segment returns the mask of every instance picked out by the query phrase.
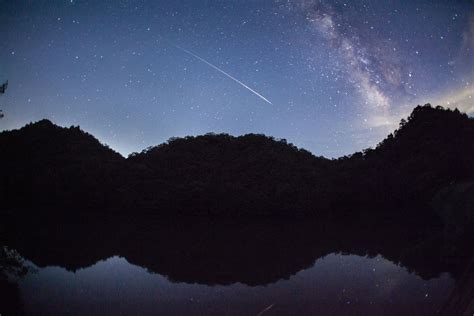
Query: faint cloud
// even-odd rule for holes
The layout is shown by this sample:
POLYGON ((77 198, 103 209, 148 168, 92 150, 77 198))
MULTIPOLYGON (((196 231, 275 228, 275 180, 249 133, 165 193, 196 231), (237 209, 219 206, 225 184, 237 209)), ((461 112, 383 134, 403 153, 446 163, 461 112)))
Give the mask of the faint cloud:
POLYGON ((379 115, 374 115, 367 122, 369 126, 370 127, 374 128, 385 127, 389 129, 395 129, 398 125, 401 118, 397 116, 379 115))
POLYGON ((390 112, 386 111, 376 111, 375 109, 367 119, 365 123, 367 127, 381 130, 384 132, 389 132, 398 128, 400 120, 403 118, 407 118, 416 106, 429 103, 435 106, 439 105, 451 109, 456 109, 469 115, 474 117, 474 88, 473 84, 457 90, 447 92, 443 94, 421 99, 411 105, 400 106, 390 112))
POLYGON ((459 90, 451 92, 441 96, 440 101, 438 104, 444 107, 452 109, 458 108, 457 109, 470 115, 474 115, 474 85, 469 85, 469 86, 459 90))

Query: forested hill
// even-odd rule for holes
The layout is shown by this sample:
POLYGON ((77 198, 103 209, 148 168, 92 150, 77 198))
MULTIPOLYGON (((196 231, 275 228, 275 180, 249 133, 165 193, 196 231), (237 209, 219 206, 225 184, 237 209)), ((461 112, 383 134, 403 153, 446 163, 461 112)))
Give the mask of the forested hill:
POLYGON ((10 207, 35 206, 90 206, 102 204, 111 191, 115 191, 113 183, 120 177, 119 173, 123 168, 125 160, 122 156, 101 143, 91 135, 83 131, 78 127, 63 128, 55 125, 48 120, 42 120, 35 123, 31 123, 18 130, 0 132, 0 162, 2 167, 0 187, 0 193, 3 206, 10 207))
POLYGON ((456 110, 450 110, 426 105, 416 107, 408 118, 401 121, 398 129, 377 145, 376 149, 369 149, 338 160, 338 171, 339 181, 347 183, 353 188, 352 192, 362 199, 377 200, 390 200, 392 204, 401 203, 405 201, 429 201, 440 188, 474 180, 474 120, 456 110))
POLYGON ((399 129, 374 148, 335 160, 315 156, 286 142, 262 135, 251 134, 235 137, 225 134, 208 134, 201 136, 170 139, 167 143, 131 155, 126 159, 77 127, 65 128, 59 127, 46 120, 30 124, 18 130, 0 132, 0 162, 2 166, 0 195, 5 207, 48 206, 55 208, 70 206, 87 208, 149 210, 165 214, 266 215, 303 215, 332 216, 343 208, 345 216, 352 216, 362 210, 369 210, 377 207, 394 208, 405 204, 430 205, 438 193, 460 184, 465 185, 474 181, 474 120, 459 112, 426 106, 417 106, 407 120, 402 120, 399 129), (347 214, 349 208, 355 214, 347 214))
POLYGON ((9 158, 33 160, 49 163, 59 160, 73 160, 77 159, 82 161, 95 159, 102 160, 121 160, 122 156, 105 145, 101 144, 95 137, 83 131, 79 127, 72 126, 68 128, 59 127, 46 119, 44 119, 35 123, 31 123, 18 130, 6 131, 0 133, 0 148, 9 158))

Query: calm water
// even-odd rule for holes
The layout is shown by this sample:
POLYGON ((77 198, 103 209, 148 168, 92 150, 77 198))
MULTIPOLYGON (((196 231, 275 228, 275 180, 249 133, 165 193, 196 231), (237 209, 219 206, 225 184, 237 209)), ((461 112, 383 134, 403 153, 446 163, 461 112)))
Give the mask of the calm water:
MULTIPOLYGON (((4 286, 9 302, 7 310, 16 310, 28 315, 288 315, 294 314, 333 315, 433 315, 442 310, 457 287, 455 273, 441 261, 434 260, 433 247, 437 244, 426 239, 427 231, 404 229, 393 225, 362 228, 358 225, 339 227, 329 223, 274 221, 240 222, 220 221, 144 221, 102 218, 97 220, 71 224, 33 221, 19 223, 23 230, 7 229, 8 249, 16 249, 13 264, 27 268, 26 273, 10 273, 10 281, 4 286)), ((7 273, 8 263, 0 267, 7 273)))
POLYGON ((101 315, 105 314, 122 315, 163 315, 168 314, 191 315, 256 315, 267 308, 266 315, 296 314, 351 315, 357 314, 392 315, 409 314, 432 315, 442 306, 455 282, 446 274, 427 281, 381 257, 370 258, 353 255, 330 254, 317 260, 311 268, 300 271, 288 279, 261 286, 250 286, 239 283, 228 285, 208 285, 179 282, 173 282, 163 275, 149 272, 146 268, 131 264, 124 258, 116 256, 100 261, 89 267, 72 272, 56 266, 41 267, 34 273, 28 274, 19 284, 19 291, 27 315, 101 315))

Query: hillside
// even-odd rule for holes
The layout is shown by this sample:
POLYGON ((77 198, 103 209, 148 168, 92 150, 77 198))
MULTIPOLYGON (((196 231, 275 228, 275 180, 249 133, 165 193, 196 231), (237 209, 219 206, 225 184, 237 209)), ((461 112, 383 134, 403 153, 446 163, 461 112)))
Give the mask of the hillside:
POLYGON ((387 212, 408 205, 429 206, 436 194, 452 185, 474 181, 474 120, 459 112, 426 106, 417 106, 406 121, 402 120, 399 129, 374 148, 335 160, 315 156, 286 142, 262 135, 251 134, 236 137, 225 134, 208 134, 196 137, 174 138, 165 143, 131 155, 125 159, 77 127, 61 128, 44 119, 17 130, 0 133, 1 163, 3 167, 0 193, 5 205, 11 208, 30 206, 81 207, 108 209, 148 209, 162 214, 275 215, 358 216, 362 213, 387 212))
MULTIPOLYGON (((139 154, 133 154, 127 159, 132 163, 144 165, 150 170, 154 178, 166 183, 172 195, 180 197, 171 203, 178 203, 180 211, 197 213, 245 213, 258 211, 259 214, 296 212, 308 209, 313 196, 318 195, 319 185, 326 176, 326 170, 333 164, 330 160, 316 157, 304 150, 299 149, 283 140, 276 140, 270 137, 252 134, 236 137, 225 134, 209 134, 203 136, 172 139, 167 143, 146 150, 139 154)), ((154 192, 153 186, 144 185, 146 193, 149 188, 154 192)), ((166 207, 174 207, 164 200, 166 207)))
POLYGON ((9 206, 59 206, 70 205, 89 206, 104 205, 106 199, 110 194, 110 184, 120 177, 117 171, 125 161, 122 156, 102 144, 90 134, 84 132, 77 127, 63 128, 55 125, 46 119, 35 123, 29 124, 18 130, 0 132, 0 163, 2 167, 1 184, 0 190, 3 203, 9 206))
POLYGON ((413 202, 425 202, 431 199, 439 189, 451 184, 472 181, 474 177, 474 120, 456 110, 446 110, 440 107, 435 108, 427 105, 416 107, 407 119, 401 121, 399 129, 385 139, 374 149, 368 149, 340 159, 337 172, 340 176, 338 180, 349 185, 356 196, 362 199, 370 199, 364 203, 376 200, 390 201, 392 205, 408 201, 413 202))

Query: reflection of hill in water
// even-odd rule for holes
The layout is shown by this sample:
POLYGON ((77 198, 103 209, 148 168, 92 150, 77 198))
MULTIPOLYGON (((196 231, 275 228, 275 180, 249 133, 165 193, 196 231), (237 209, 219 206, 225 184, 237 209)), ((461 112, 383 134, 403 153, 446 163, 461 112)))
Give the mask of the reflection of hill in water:
POLYGON ((372 256, 379 254, 393 262, 398 263, 425 279, 437 276, 442 272, 449 272, 456 277, 468 256, 464 253, 465 258, 458 256, 462 251, 452 252, 453 247, 463 249, 457 245, 448 245, 452 255, 446 259, 443 255, 447 247, 440 228, 424 228, 426 224, 393 223, 373 225, 357 223, 339 225, 329 222, 318 222, 310 220, 275 220, 233 221, 192 219, 168 221, 159 219, 142 221, 135 219, 96 217, 92 220, 85 218, 74 218, 69 225, 66 220, 31 219, 26 222, 18 220, 15 224, 9 225, 7 233, 9 246, 16 249, 25 257, 39 266, 58 265, 71 270, 89 266, 100 260, 116 255, 124 256, 130 263, 144 267, 151 271, 167 276, 171 280, 179 282, 209 284, 228 284, 239 282, 250 285, 263 285, 287 278, 301 270, 311 267, 317 259, 333 252, 338 252, 372 256))

